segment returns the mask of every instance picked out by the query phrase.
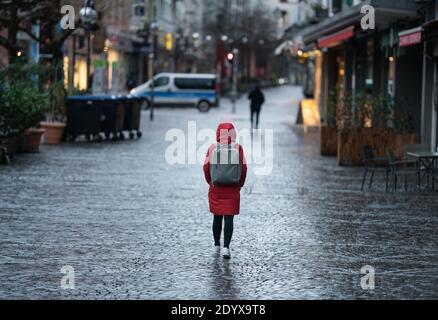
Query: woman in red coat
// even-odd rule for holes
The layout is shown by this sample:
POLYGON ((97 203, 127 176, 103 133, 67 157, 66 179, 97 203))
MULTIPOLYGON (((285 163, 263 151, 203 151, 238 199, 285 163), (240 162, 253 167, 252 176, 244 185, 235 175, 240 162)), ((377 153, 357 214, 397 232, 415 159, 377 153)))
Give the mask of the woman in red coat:
POLYGON ((223 220, 225 220, 224 237, 224 249, 223 256, 227 259, 231 258, 229 247, 233 232, 233 222, 234 216, 240 214, 240 191, 245 183, 247 172, 247 167, 243 149, 240 145, 236 144, 236 131, 232 123, 221 123, 217 129, 217 140, 218 144, 228 145, 233 144, 239 149, 239 159, 242 166, 242 172, 239 184, 233 185, 221 186, 213 185, 210 173, 210 162, 212 158, 213 151, 216 149, 217 145, 212 145, 208 150, 203 169, 206 181, 210 185, 209 194, 209 205, 211 213, 214 215, 213 232, 215 242, 216 252, 220 254, 220 240, 223 220))

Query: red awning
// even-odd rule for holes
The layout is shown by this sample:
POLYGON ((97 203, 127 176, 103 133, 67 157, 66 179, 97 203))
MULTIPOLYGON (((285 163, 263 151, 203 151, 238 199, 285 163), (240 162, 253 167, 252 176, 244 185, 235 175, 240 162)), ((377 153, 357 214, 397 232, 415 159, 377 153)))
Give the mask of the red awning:
POLYGON ((318 47, 321 49, 335 46, 341 43, 341 42, 351 38, 354 36, 354 26, 351 26, 331 35, 322 38, 318 40, 318 47))
POLYGON ((412 29, 404 31, 399 33, 399 46, 402 47, 410 46, 418 44, 422 42, 422 30, 423 32, 422 26, 418 28, 412 29))

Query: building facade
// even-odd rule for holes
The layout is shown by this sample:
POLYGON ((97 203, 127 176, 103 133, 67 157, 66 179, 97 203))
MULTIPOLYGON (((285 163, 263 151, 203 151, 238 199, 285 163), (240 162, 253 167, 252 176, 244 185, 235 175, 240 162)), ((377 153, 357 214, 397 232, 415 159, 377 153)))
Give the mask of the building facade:
POLYGON ((314 52, 321 54, 320 89, 317 94, 322 123, 326 124, 330 92, 339 91, 338 99, 350 95, 354 97, 359 92, 372 97, 381 96, 387 101, 389 109, 397 101, 401 101, 410 117, 410 130, 420 135, 423 143, 428 145, 431 150, 437 150, 436 75, 436 59, 438 52, 436 45, 436 30, 437 6, 436 1, 392 1, 388 0, 342 1, 331 0, 326 2, 320 9, 325 9, 325 14, 310 20, 303 28, 292 26, 288 35, 292 45, 291 54, 307 58, 314 52), (362 11, 365 5, 374 8, 375 28, 364 28, 362 23, 365 13, 362 11))
MULTIPOLYGON (((94 0, 95 6, 100 16, 97 30, 92 31, 92 74, 94 82, 104 82, 103 86, 97 91, 114 92, 122 92, 145 82, 152 77, 152 56, 154 40, 150 27, 154 21, 158 23, 158 29, 156 35, 156 58, 154 68, 154 74, 161 72, 194 72, 204 57, 199 52, 200 42, 199 35, 202 28, 202 2, 198 0, 94 0), (102 69, 105 79, 95 79, 95 68, 102 69)), ((85 90, 87 85, 86 68, 86 54, 87 48, 85 30, 79 29, 66 42, 64 46, 65 57, 64 64, 66 83, 67 87, 85 90)), ((77 13, 83 5, 83 0, 74 0, 73 4, 77 13)))

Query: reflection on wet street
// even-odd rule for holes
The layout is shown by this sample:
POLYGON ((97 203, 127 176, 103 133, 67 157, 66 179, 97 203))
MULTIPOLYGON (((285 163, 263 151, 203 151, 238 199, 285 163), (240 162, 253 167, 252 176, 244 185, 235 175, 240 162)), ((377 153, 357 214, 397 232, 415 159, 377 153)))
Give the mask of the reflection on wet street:
MULTIPOLYGON (((219 109, 203 115, 194 109, 168 108, 156 110, 156 121, 150 124, 147 113, 143 114, 142 130, 145 136, 139 141, 65 144, 59 147, 43 146, 40 154, 20 156, 10 167, 0 167, 0 298, 93 299, 319 299, 438 298, 438 195, 407 193, 385 194, 383 177, 377 177, 375 187, 371 192, 360 193, 362 168, 337 167, 336 159, 319 157, 318 132, 304 133, 302 129, 292 126, 301 92, 299 88, 283 87, 267 91, 267 104, 261 113, 262 129, 273 129, 274 139, 273 172, 269 175, 256 175, 254 166, 250 167, 247 184, 242 191, 241 215, 235 218, 234 237, 231 246, 232 258, 229 262, 215 256, 211 231, 212 218, 207 205, 207 190, 200 164, 169 166, 163 157, 170 142, 164 141, 167 130, 177 128, 187 131, 188 121, 195 121, 198 129, 215 128, 220 121, 232 120, 240 131, 249 127, 249 111, 246 99, 239 100, 237 114, 231 114, 231 106, 226 100, 219 109), (60 289, 61 267, 71 265, 75 271, 75 290, 68 291, 60 289), (375 291, 366 291, 361 288, 361 268, 367 264, 375 269, 375 291)), ((267 138, 265 132, 253 140, 267 138)))

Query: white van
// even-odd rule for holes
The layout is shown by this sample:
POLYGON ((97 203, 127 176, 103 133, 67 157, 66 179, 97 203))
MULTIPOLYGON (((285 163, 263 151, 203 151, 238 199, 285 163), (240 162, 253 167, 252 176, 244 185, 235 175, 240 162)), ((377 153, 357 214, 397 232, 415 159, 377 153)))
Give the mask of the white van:
MULTIPOLYGON (((160 73, 154 77, 154 85, 153 89, 154 93, 154 105, 194 105, 202 112, 206 112, 213 106, 218 106, 219 96, 217 90, 217 77, 213 74, 193 74, 171 73, 160 73)), ((150 108, 152 92, 151 87, 152 81, 150 80, 144 84, 131 90, 130 94, 134 96, 144 98, 144 109, 150 108)))

